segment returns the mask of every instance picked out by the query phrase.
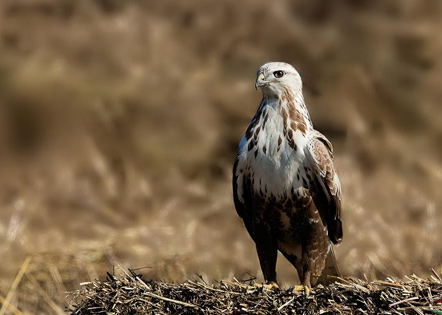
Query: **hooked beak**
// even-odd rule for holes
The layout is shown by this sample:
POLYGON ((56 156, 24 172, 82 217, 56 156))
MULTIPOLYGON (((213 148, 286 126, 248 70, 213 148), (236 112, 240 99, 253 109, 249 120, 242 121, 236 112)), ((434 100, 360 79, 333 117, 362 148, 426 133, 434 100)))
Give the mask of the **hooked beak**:
POLYGON ((264 79, 265 77, 263 73, 260 73, 257 78, 255 84, 255 88, 257 91, 257 88, 262 86, 267 83, 264 79))

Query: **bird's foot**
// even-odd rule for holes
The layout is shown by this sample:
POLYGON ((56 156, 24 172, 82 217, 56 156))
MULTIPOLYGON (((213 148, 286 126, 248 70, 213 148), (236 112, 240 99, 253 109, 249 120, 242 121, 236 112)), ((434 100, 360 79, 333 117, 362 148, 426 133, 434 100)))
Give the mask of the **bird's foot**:
POLYGON ((260 289, 264 291, 271 291, 275 292, 280 290, 280 289, 277 283, 272 281, 265 284, 254 283, 255 288, 260 289))
POLYGON ((310 288, 308 286, 304 285, 297 285, 293 286, 292 292, 295 294, 306 293, 304 294, 308 296, 310 293, 310 288))

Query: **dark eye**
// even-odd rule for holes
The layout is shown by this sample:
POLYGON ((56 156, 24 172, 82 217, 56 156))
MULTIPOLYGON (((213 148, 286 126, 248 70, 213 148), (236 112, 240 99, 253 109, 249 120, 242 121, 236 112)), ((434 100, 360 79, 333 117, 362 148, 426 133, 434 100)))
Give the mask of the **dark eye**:
POLYGON ((281 78, 284 74, 284 72, 280 70, 273 72, 274 77, 279 78, 281 78))

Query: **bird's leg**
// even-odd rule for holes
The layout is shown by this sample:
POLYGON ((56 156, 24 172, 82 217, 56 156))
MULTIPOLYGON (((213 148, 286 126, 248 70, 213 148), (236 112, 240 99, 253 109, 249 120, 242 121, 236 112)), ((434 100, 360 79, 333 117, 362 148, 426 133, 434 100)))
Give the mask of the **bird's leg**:
POLYGON ((256 242, 256 246, 260 263, 264 278, 266 280, 266 284, 262 285, 263 289, 270 291, 276 291, 280 289, 276 281, 277 279, 276 274, 276 270, 277 250, 275 245, 274 249, 269 243, 265 242, 261 243, 262 242, 256 242))
POLYGON ((273 283, 276 285, 277 280, 276 273, 277 247, 275 238, 268 233, 266 228, 260 225, 256 225, 254 230, 256 247, 262 271, 265 280, 267 284, 273 283))
POLYGON ((274 253, 272 250, 271 252, 259 247, 257 242, 257 250, 260 263, 262 272, 265 280, 267 284, 272 283, 277 283, 276 268, 277 252, 276 247, 274 253))
MULTIPOLYGON (((314 272, 318 269, 322 270, 323 267, 318 267, 317 261, 325 260, 325 257, 320 257, 321 250, 325 251, 320 246, 324 237, 324 230, 322 225, 318 224, 314 224, 306 227, 304 234, 303 232, 304 237, 302 241, 302 255, 300 260, 295 260, 294 265, 297 270, 301 284, 297 289, 296 286, 294 291, 303 291, 308 295, 310 291, 312 282, 316 285, 316 277, 312 277, 312 272, 314 272)), ((309 223, 312 218, 315 221, 320 222, 319 214, 311 198, 310 199, 304 209, 305 220, 309 223)))
MULTIPOLYGON (((311 277, 311 272, 308 270, 304 270, 301 272, 298 271, 299 277, 301 281, 301 285, 298 285, 294 287, 293 291, 296 292, 305 292, 306 295, 309 295, 311 287, 310 279, 311 277)), ((303 268, 306 269, 308 268, 303 268)))
POLYGON ((294 286, 292 291, 295 293, 300 293, 305 292, 306 295, 309 295, 311 287, 311 272, 309 267, 305 260, 300 261, 294 260, 294 264, 296 269, 297 269, 299 278, 301 282, 301 285, 296 285, 294 286))

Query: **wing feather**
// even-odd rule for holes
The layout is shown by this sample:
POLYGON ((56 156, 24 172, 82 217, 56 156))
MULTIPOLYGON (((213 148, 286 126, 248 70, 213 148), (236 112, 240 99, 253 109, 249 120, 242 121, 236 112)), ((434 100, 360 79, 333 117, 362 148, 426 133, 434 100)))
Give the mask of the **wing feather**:
POLYGON ((309 140, 306 150, 306 155, 311 168, 315 175, 316 191, 313 195, 313 199, 320 213, 323 222, 327 225, 329 238, 335 244, 340 242, 343 236, 341 216, 341 186, 333 164, 333 149, 331 144, 326 137, 319 132, 315 130, 309 140))
POLYGON ((243 220, 247 230, 252 238, 253 240, 254 238, 252 226, 252 214, 250 213, 252 208, 251 199, 251 192, 250 181, 245 176, 244 172, 239 172, 238 167, 239 157, 237 157, 234 163, 233 172, 232 182, 233 188, 233 197, 236 210, 238 214, 243 220))

